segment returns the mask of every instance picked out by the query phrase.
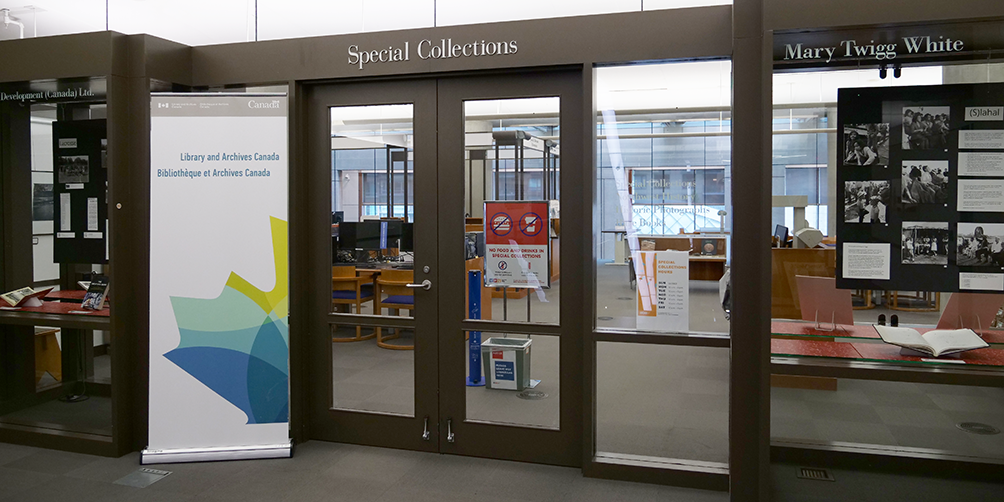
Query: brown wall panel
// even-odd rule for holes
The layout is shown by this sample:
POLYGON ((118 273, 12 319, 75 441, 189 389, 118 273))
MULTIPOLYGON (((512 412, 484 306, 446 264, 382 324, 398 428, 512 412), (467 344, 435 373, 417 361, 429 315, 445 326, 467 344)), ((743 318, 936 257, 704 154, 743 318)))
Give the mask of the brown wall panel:
POLYGON ((983 17, 1004 17, 1004 0, 958 0, 951 2, 904 0, 764 0, 765 29, 777 31, 783 30, 825 28, 833 27, 918 22, 932 22, 950 20, 965 20, 983 17))
POLYGON ((356 77, 575 64, 587 59, 599 62, 613 62, 681 58, 726 57, 731 51, 731 6, 711 7, 458 26, 387 32, 357 34, 199 47, 193 49, 193 85, 214 86, 227 84, 284 82, 291 79, 301 80, 356 77), (438 43, 442 39, 451 39, 455 45, 478 41, 517 41, 517 52, 508 55, 421 60, 417 54, 417 46, 424 38, 438 43), (373 50, 402 47, 409 42, 410 61, 367 64, 363 70, 349 63, 348 48, 352 45, 373 50))
POLYGON ((182 44, 147 35, 136 35, 143 38, 145 49, 145 76, 157 80, 187 85, 191 85, 192 75, 192 60, 193 48, 182 44))
POLYGON ((32 218, 31 165, 31 146, 29 120, 29 106, 14 102, 0 103, 0 178, 0 188, 4 189, 0 197, 0 235, 2 243, 4 262, 0 263, 2 272, 2 292, 32 285, 32 245, 31 222, 32 218))
POLYGON ((0 42, 0 52, 3 62, 0 66, 0 82, 24 81, 63 78, 108 75, 112 69, 112 41, 115 36, 122 36, 113 32, 96 32, 84 34, 12 40, 0 42))

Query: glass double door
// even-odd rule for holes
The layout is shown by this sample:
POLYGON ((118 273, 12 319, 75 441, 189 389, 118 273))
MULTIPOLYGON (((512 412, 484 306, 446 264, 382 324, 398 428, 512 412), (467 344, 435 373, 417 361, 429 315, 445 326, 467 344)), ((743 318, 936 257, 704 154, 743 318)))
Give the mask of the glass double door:
MULTIPOLYGON (((583 378, 581 309, 574 307, 585 295, 581 275, 572 270, 563 279, 561 202, 562 164, 582 166, 583 127, 563 138, 561 125, 582 123, 581 72, 521 73, 467 77, 313 85, 304 88, 307 174, 298 185, 306 195, 309 224, 304 227, 309 259, 306 300, 310 309, 308 341, 308 435, 315 439, 564 465, 581 464, 583 378)), ((568 208, 582 207, 582 189, 563 197, 568 208)), ((565 217, 565 230, 582 227, 577 213, 565 217)), ((585 242, 565 236, 566 245, 585 242)))

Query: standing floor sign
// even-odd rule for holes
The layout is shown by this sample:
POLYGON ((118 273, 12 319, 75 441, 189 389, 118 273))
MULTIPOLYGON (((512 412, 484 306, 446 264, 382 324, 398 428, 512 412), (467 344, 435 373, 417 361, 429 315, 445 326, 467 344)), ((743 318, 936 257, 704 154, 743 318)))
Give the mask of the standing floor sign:
POLYGON ((638 329, 681 332, 687 332, 689 328, 689 253, 685 251, 639 251, 636 255, 637 299, 636 324, 638 329))
POLYGON ((550 262, 549 203, 545 201, 486 201, 485 206, 485 285, 490 286, 503 286, 511 288, 548 288, 550 279, 549 266, 550 262))
POLYGON ((291 456, 289 423, 288 248, 287 225, 288 189, 288 138, 287 99, 285 95, 217 94, 154 94, 151 100, 149 444, 140 457, 143 464, 291 456))

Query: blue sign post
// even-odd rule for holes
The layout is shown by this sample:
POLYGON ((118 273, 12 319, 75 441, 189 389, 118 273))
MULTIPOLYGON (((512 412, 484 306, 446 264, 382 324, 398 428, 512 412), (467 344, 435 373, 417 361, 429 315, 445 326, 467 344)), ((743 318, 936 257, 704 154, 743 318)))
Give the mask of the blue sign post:
MULTIPOLYGON (((467 386, 485 386, 485 379, 482 374, 481 355, 481 331, 473 331, 469 333, 469 376, 467 379, 467 386)), ((469 271, 469 319, 481 319, 481 271, 477 270, 469 271)))

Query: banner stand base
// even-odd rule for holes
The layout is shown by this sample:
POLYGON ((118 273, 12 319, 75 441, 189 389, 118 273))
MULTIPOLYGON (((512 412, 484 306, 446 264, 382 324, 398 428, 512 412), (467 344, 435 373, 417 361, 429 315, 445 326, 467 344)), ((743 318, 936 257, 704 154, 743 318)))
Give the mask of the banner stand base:
POLYGON ((141 451, 140 465, 175 463, 238 460, 277 458, 291 458, 293 453, 293 443, 290 441, 284 444, 235 447, 195 448, 160 450, 145 449, 141 451))

